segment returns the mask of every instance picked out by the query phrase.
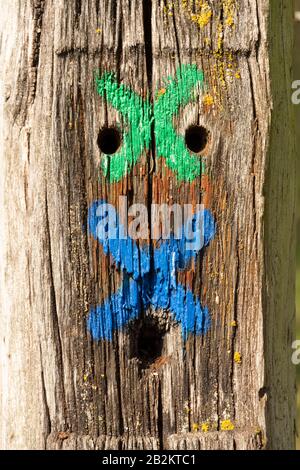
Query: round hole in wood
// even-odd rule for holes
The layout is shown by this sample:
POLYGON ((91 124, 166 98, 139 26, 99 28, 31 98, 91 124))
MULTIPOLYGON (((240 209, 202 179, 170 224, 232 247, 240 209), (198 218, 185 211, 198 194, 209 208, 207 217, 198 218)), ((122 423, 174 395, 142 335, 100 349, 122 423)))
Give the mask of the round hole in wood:
POLYGON ((98 146, 101 152, 108 155, 112 155, 117 152, 121 144, 121 134, 119 130, 115 127, 105 127, 100 130, 97 141, 98 146))
POLYGON ((185 135, 185 139, 186 147, 191 151, 194 153, 199 153, 204 151, 208 143, 210 134, 208 130, 203 126, 197 125, 192 125, 186 130, 185 135))
POLYGON ((141 369, 146 369, 158 359, 162 354, 164 335, 164 331, 160 327, 155 320, 151 318, 137 320, 131 327, 131 334, 133 339, 131 355, 132 359, 133 357, 138 358, 141 369))

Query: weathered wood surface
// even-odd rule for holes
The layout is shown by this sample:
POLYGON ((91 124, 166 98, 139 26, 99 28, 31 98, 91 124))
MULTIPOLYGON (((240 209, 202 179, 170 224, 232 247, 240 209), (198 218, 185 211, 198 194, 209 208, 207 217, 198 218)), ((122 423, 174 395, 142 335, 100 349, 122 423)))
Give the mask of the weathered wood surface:
POLYGON ((95 449, 187 449, 230 449, 291 448, 294 444, 294 379, 290 356, 293 331, 294 164, 290 106, 292 3, 288 0, 215 1, 206 3, 185 1, 91 0, 83 1, 1 0, 1 271, 1 375, 0 448, 95 449), (85 326, 90 307, 104 300, 121 282, 120 274, 87 231, 87 209, 94 200, 103 198, 116 205, 118 195, 127 195, 130 203, 168 202, 204 202, 213 212, 217 225, 216 236, 183 279, 211 310, 212 328, 203 336, 189 338, 184 349, 179 326, 164 312, 150 310, 111 341, 94 342, 85 326), (119 80, 143 97, 164 93, 165 78, 174 75, 181 64, 195 64, 204 71, 205 87, 198 93, 196 102, 182 108, 173 123, 181 135, 192 123, 204 126, 210 134, 205 156, 209 178, 179 183, 156 153, 155 144, 144 154, 135 169, 118 183, 109 183, 98 166, 102 157, 97 144, 99 128, 115 125, 120 116, 96 93, 95 74, 97 70, 115 71, 119 80), (160 335, 162 344, 157 346, 153 334, 160 335), (230 422, 235 430, 221 430, 230 422))

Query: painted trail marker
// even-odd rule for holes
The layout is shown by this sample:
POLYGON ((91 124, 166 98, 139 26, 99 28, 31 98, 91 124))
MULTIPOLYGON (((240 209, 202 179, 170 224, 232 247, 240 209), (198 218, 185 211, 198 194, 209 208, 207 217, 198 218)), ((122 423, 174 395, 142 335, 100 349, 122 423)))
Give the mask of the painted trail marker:
POLYGON ((291 88, 292 1, 176 0, 172 1, 100 0, 50 2, 46 0, 5 2, 1 16, 1 116, 0 255, 1 277, 0 448, 95 449, 282 449, 294 446, 294 372, 291 360, 293 339, 294 297, 293 217, 295 165, 293 154, 291 88), (126 199, 125 218, 118 202, 126 199), (186 218, 183 208, 191 210, 186 218))

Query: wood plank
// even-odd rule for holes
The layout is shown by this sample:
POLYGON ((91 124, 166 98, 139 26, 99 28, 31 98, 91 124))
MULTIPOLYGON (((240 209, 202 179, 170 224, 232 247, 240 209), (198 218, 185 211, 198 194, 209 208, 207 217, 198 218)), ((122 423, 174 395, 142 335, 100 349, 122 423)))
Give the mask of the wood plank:
POLYGON ((88 0, 84 1, 13 0, 5 3, 1 17, 1 107, 0 258, 1 280, 0 449, 231 449, 292 448, 294 440, 294 373, 290 359, 294 317, 293 212, 294 196, 294 163, 290 105, 292 5, 286 0, 276 2, 248 0, 189 1, 88 0), (154 240, 145 220, 140 227, 146 229, 144 239, 128 244, 106 245, 100 241, 96 227, 104 201, 120 212, 119 196, 127 197, 127 205, 180 204, 204 204, 209 220, 215 220, 216 232, 209 231, 206 247, 181 259, 179 245, 154 240), (185 135, 192 125, 200 135, 187 141, 185 135), (106 157, 107 147, 116 144, 116 154, 106 157))

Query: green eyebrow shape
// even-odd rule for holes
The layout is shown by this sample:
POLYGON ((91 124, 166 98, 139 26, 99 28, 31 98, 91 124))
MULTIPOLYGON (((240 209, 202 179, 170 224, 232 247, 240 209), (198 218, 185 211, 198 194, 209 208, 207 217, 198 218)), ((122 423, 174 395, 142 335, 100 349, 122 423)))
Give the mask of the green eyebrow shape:
POLYGON ((113 72, 106 72, 100 77, 96 75, 96 88, 99 95, 121 114, 125 124, 122 134, 123 140, 121 149, 113 155, 108 155, 102 159, 101 165, 104 175, 108 176, 110 183, 120 181, 136 164, 144 151, 149 149, 151 142, 151 126, 154 120, 154 130, 157 156, 165 159, 166 164, 175 174, 179 181, 192 181, 204 172, 204 164, 201 158, 189 152, 185 144, 185 138, 177 134, 174 128, 173 119, 178 113, 180 107, 185 106, 196 99, 197 86, 203 86, 204 78, 203 72, 194 65, 183 65, 177 69, 175 77, 168 77, 165 81, 165 89, 163 94, 159 94, 152 107, 148 98, 144 99, 123 84, 119 84, 113 72))
POLYGON ((107 102, 119 112, 122 116, 126 125, 130 125, 128 132, 124 129, 122 134, 123 140, 121 148, 117 153, 107 157, 102 160, 102 169, 105 176, 108 176, 108 165, 109 167, 109 178, 111 183, 120 181, 130 170, 137 162, 144 150, 148 150, 151 142, 151 137, 152 109, 149 100, 144 100, 129 88, 122 84, 118 84, 115 74, 110 72, 106 72, 100 77, 96 77, 96 86, 98 94, 102 97, 106 98, 107 102))
POLYGON ((204 81, 204 76, 202 71, 197 69, 196 65, 186 65, 177 69, 175 78, 169 77, 166 86, 166 92, 157 98, 154 104, 155 136, 157 156, 165 158, 167 166, 176 173, 178 180, 192 181, 204 171, 204 165, 199 157, 189 152, 185 144, 185 138, 174 131, 173 118, 178 112, 180 107, 185 106, 189 103, 195 100, 195 89, 198 84, 202 85, 204 81))

